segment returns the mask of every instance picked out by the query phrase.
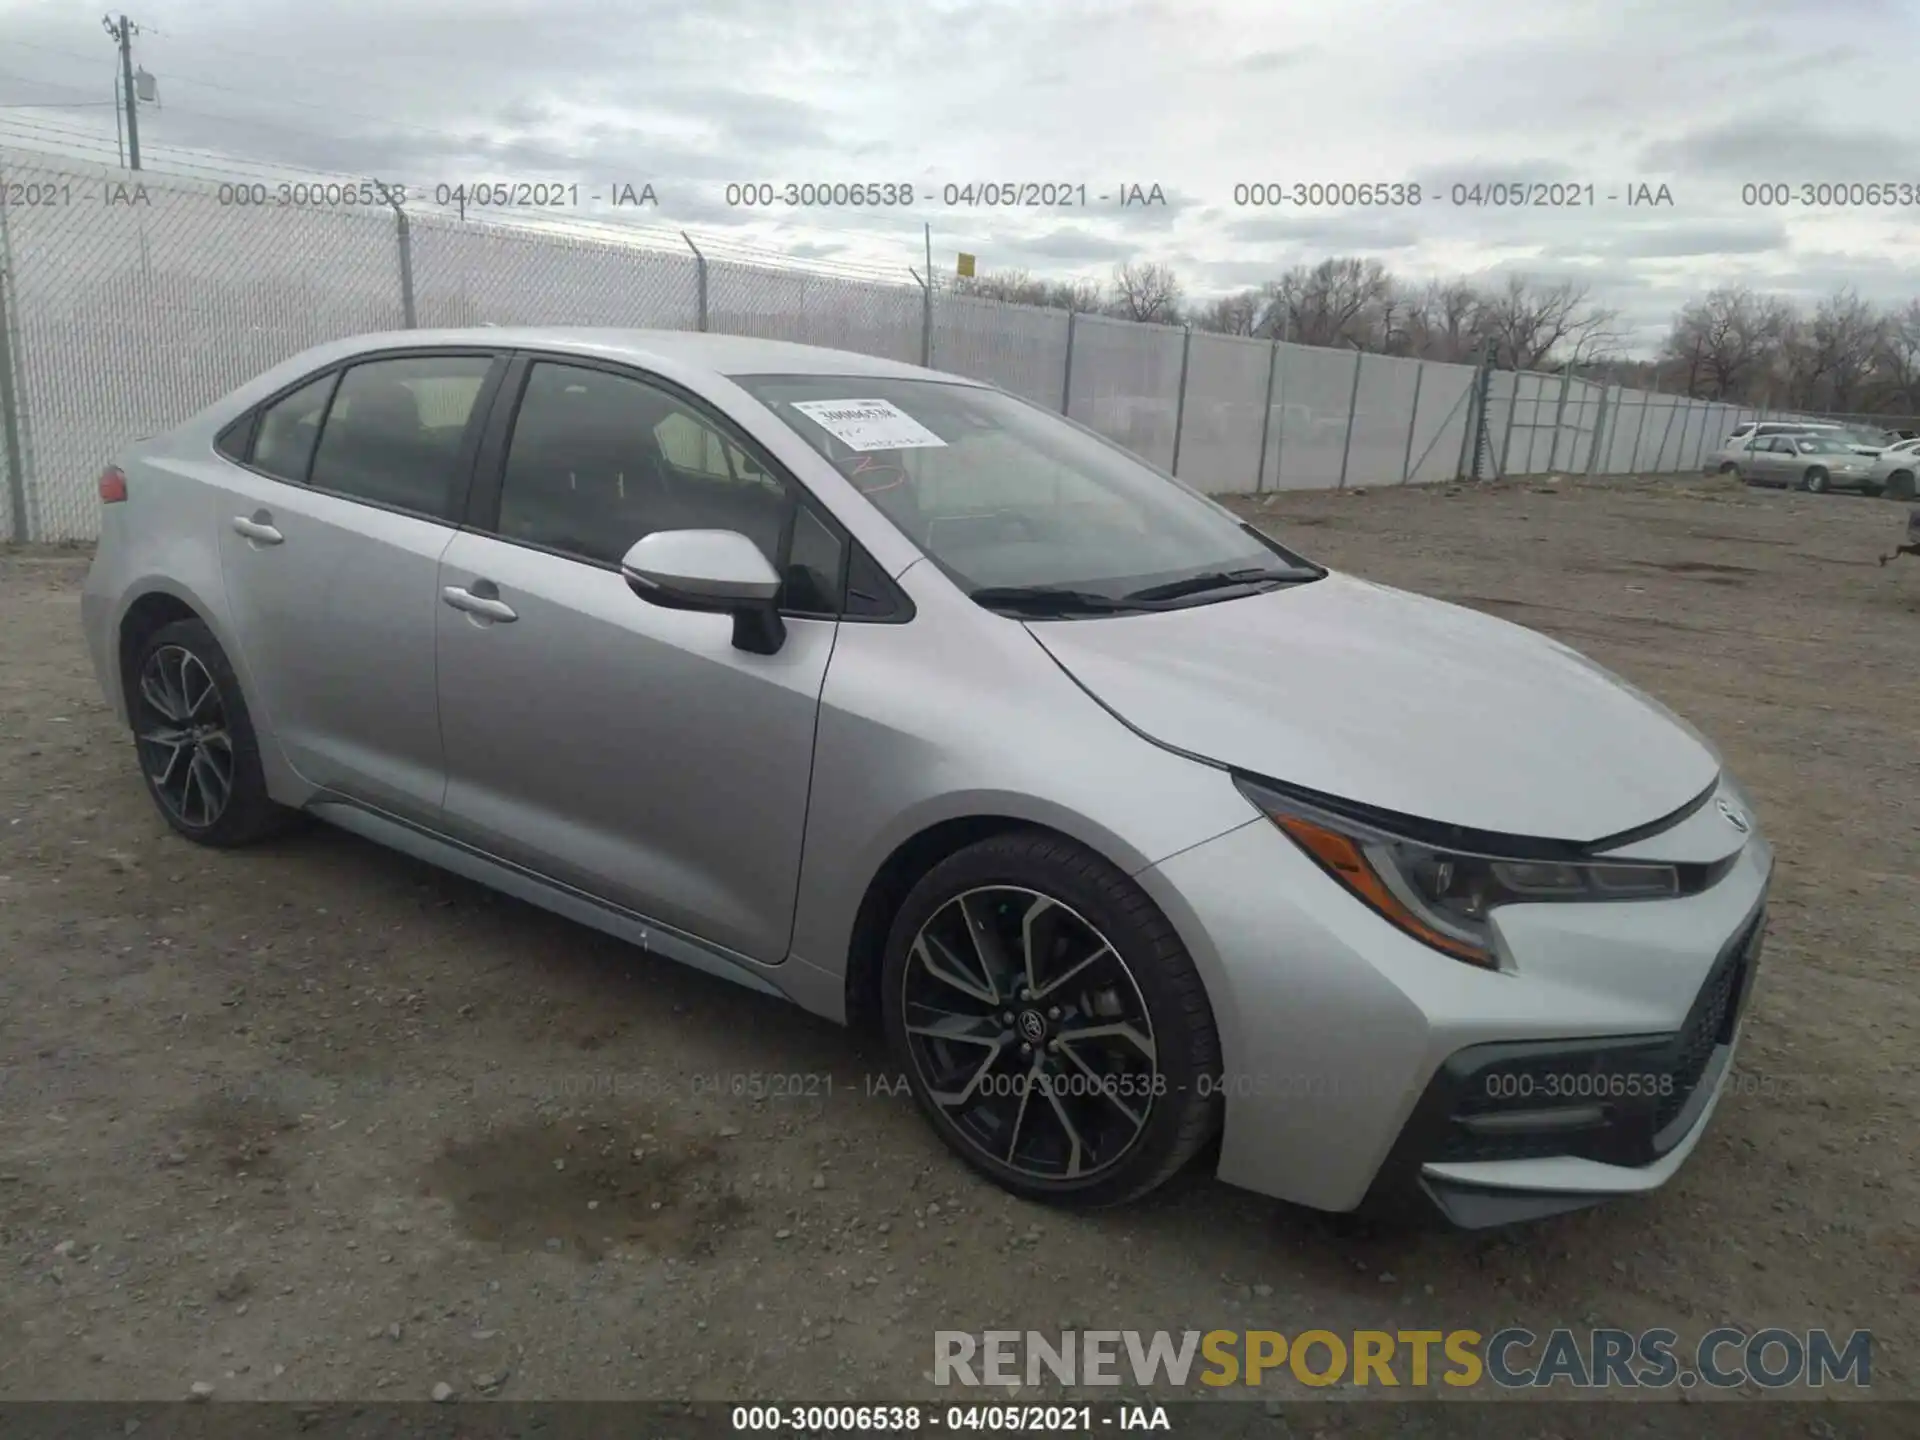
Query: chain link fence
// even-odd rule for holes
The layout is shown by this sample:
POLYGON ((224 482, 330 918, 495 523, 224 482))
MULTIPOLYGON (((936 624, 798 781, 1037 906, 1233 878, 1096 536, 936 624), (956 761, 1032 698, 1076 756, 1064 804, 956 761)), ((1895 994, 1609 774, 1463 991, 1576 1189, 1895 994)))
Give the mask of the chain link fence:
POLYGON ((412 327, 557 324, 708 330, 803 342, 920 364, 983 380, 1067 414, 1209 494, 1371 486, 1558 472, 1616 474, 1695 470, 1749 410, 1548 375, 1303 346, 1008 304, 954 293, 903 268, 898 282, 825 272, 825 268, 613 227, 539 225, 405 210, 372 186, 325 186, 326 207, 243 202, 262 188, 86 164, 63 156, 0 150, 0 375, 0 538, 43 541, 91 540, 97 533, 96 475, 126 442, 165 430, 263 370, 313 344, 354 334, 412 327))

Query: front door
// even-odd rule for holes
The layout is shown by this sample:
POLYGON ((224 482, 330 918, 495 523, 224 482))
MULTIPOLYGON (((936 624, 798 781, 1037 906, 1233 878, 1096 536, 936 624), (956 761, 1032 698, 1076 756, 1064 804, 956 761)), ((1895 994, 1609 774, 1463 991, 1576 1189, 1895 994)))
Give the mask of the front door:
POLYGON ((811 776, 816 715, 838 621, 794 616, 778 653, 760 656, 733 647, 730 618, 659 608, 633 594, 617 565, 634 540, 663 528, 730 529, 750 535, 788 579, 829 589, 837 581, 839 540, 800 503, 796 487, 704 405, 620 370, 542 360, 527 365, 510 435, 502 428, 496 479, 476 478, 476 513, 440 559, 437 659, 441 723, 449 779, 443 824, 451 836, 581 891, 765 964, 784 959, 790 940, 811 776))

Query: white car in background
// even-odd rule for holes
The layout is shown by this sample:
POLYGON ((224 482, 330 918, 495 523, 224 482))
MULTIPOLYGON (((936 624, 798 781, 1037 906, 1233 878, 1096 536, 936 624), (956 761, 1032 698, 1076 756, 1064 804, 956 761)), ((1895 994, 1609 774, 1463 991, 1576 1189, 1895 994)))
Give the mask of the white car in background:
POLYGON ((1870 494, 1883 494, 1896 499, 1914 499, 1916 494, 1916 474, 1920 472, 1920 438, 1900 440, 1888 446, 1875 461, 1869 472, 1870 494))

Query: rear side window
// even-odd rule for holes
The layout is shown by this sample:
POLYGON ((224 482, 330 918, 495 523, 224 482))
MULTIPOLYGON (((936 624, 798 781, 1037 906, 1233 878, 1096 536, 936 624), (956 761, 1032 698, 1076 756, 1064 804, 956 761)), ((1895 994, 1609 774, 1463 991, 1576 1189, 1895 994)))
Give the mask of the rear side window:
POLYGON ((255 416, 249 412, 226 426, 217 436, 215 442, 215 450, 227 459, 242 463, 246 461, 255 416))
POLYGON ((445 518, 461 443, 478 394, 494 360, 489 355, 408 357, 368 362, 346 370, 326 417, 308 482, 316 488, 436 518, 445 518))
POLYGON ((250 460, 253 466, 275 477, 298 483, 305 483, 328 400, 337 376, 331 373, 304 386, 262 410, 250 460))

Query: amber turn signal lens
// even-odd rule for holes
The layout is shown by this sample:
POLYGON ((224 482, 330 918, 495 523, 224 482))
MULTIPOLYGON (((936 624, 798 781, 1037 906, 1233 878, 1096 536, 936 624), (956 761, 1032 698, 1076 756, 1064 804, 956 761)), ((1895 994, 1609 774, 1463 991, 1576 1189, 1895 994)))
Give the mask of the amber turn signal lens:
POLYGON ((1338 881, 1385 918, 1419 940, 1456 958, 1487 968, 1496 968, 1497 961, 1487 952, 1440 932, 1407 907, 1381 878, 1354 840, 1347 836, 1296 816, 1273 813, 1270 818, 1338 881))

